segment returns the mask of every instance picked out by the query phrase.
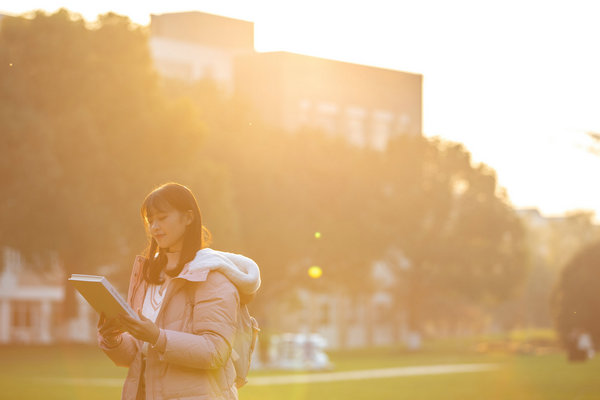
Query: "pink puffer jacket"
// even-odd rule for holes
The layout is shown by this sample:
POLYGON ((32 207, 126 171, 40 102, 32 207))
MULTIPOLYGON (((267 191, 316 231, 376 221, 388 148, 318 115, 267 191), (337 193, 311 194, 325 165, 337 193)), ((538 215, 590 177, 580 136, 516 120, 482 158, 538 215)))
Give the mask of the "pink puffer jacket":
MULTIPOLYGON (((130 367, 122 392, 122 400, 135 400, 142 363, 142 351, 146 352, 145 383, 147 400, 165 400, 169 399, 190 400, 237 400, 237 390, 234 383, 236 376, 231 357, 231 348, 236 330, 236 322, 240 299, 236 286, 221 273, 202 268, 198 269, 189 268, 189 262, 180 275, 169 283, 156 323, 160 329, 160 335, 156 347, 148 346, 124 332, 120 345, 113 348, 106 347, 99 335, 99 345, 117 365, 130 367)), ((138 255, 134 263, 127 300, 134 310, 142 308, 147 285, 142 276, 143 257, 138 255)))

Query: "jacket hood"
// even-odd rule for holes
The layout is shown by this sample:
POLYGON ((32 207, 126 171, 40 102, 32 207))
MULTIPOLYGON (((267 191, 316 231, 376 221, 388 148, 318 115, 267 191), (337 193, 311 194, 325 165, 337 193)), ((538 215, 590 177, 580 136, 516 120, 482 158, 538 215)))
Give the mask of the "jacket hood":
POLYGON ((198 250, 194 259, 186 264, 186 266, 190 272, 197 271, 204 269, 208 269, 209 270, 215 267, 223 266, 240 270, 241 266, 233 260, 226 257, 225 253, 214 250, 210 248, 202 248, 204 249, 198 250))
POLYGON ((242 255, 227 252, 219 251, 208 248, 205 248, 198 251, 194 259, 187 263, 179 276, 187 280, 198 281, 206 280, 207 275, 211 270, 216 269, 223 274, 237 287, 241 294, 250 295, 256 292, 260 286, 260 271, 258 265, 251 259, 242 255))

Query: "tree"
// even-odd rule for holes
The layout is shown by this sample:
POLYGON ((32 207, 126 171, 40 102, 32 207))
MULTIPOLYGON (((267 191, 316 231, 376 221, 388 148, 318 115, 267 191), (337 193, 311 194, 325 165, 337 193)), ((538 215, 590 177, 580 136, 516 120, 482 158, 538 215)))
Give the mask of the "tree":
POLYGON ((564 346, 568 349, 573 348, 573 334, 578 331, 590 334, 596 349, 600 349, 600 320, 597 315, 600 308, 600 243, 596 243, 586 247, 575 255, 566 265, 553 292, 552 299, 552 307, 557 331, 564 346))
POLYGON ((41 255, 56 252, 68 272, 91 272, 101 265, 111 264, 124 265, 122 275, 128 278, 130 261, 144 246, 144 233, 139 214, 139 207, 144 195, 157 185, 169 180, 189 181, 205 165, 197 157, 204 129, 190 102, 167 99, 162 92, 150 58, 146 33, 143 28, 133 25, 128 18, 112 14, 103 15, 93 24, 88 24, 79 16, 62 9, 50 15, 40 12, 24 17, 4 17, 0 32, 0 124, 3 128, 0 140, 0 174, 3 184, 0 206, 0 242, 30 254, 41 255))
POLYGON ((402 137, 390 144, 382 165, 379 196, 380 211, 378 225, 385 229, 385 243, 401 251, 409 262, 409 267, 398 265, 396 270, 399 286, 396 292, 399 304, 406 304, 410 329, 421 331, 425 320, 434 315, 437 304, 453 302, 487 303, 505 298, 513 294, 525 275, 525 251, 522 243, 523 231, 519 218, 509 204, 504 193, 498 189, 494 171, 484 165, 473 165, 468 152, 459 144, 434 139, 402 137))
POLYGON ((600 230, 593 220, 593 213, 581 211, 570 212, 561 217, 544 217, 535 209, 519 210, 526 232, 524 240, 529 255, 527 261, 529 272, 524 283, 522 291, 514 298, 504 303, 496 311, 495 318, 497 323, 505 329, 511 329, 516 327, 547 328, 553 326, 553 319, 550 305, 551 293, 559 278, 561 270, 574 255, 582 249, 600 239, 600 230))

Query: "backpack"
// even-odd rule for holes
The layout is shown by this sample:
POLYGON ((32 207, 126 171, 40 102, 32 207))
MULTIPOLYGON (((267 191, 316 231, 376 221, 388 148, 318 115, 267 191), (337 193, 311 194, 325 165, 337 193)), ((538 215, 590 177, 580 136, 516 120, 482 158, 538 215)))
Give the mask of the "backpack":
POLYGON ((252 356, 257 342, 259 329, 258 323, 254 317, 250 316, 246 304, 241 304, 238 312, 236 333, 232 347, 232 358, 236 374, 236 387, 240 388, 248 382, 247 377, 250 367, 252 356))

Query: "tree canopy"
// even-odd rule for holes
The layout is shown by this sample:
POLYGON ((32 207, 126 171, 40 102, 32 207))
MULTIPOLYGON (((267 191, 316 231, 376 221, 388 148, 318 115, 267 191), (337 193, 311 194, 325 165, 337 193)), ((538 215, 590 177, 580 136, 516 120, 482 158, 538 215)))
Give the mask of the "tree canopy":
POLYGON ((596 243, 586 247, 575 255, 567 264, 563 270, 553 293, 552 302, 556 326, 562 342, 567 346, 573 339, 573 334, 577 332, 590 334, 597 350, 600 345, 600 320, 597 315, 600 308, 600 243, 596 243))
POLYGON ((145 194, 161 181, 187 177, 191 171, 185 169, 195 160, 203 129, 190 104, 171 101, 161 94, 158 78, 153 69, 144 30, 131 24, 127 18, 112 14, 102 15, 92 27, 76 15, 62 10, 50 15, 39 12, 29 17, 6 17, 2 20, 0 34, 0 125, 2 129, 0 140, 3 186, 0 234, 1 242, 29 253, 57 252, 70 272, 90 271, 99 265, 131 258, 131 249, 141 250, 144 235, 139 216, 139 205, 145 194))

